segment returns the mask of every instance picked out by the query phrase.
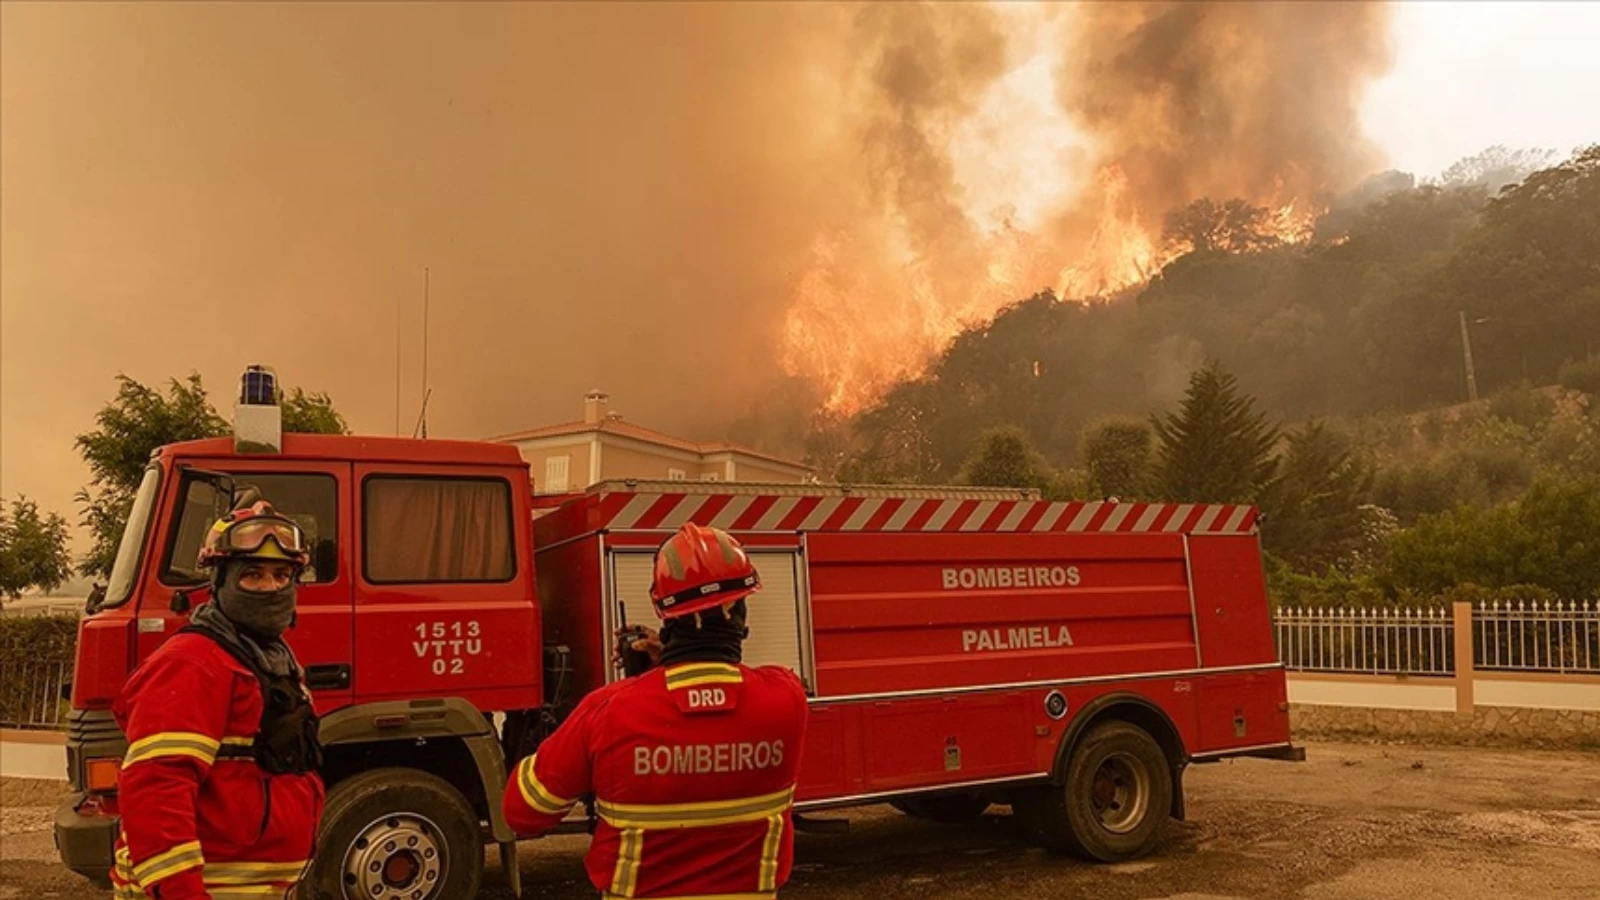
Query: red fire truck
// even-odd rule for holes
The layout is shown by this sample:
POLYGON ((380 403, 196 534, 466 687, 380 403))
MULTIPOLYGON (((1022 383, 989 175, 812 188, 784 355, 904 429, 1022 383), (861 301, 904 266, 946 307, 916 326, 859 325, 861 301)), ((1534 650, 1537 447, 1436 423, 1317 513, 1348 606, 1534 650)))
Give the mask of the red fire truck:
MULTIPOLYGON (((127 745, 108 708, 131 669, 177 630, 208 590, 194 566, 203 533, 244 483, 255 487, 301 524, 314 546, 291 639, 325 719, 327 810, 309 881, 312 897, 386 900, 472 897, 481 882, 486 842, 511 859, 517 839, 499 813, 508 765, 534 749, 584 693, 622 676, 609 661, 616 626, 652 621, 646 590, 654 547, 687 520, 727 528, 747 545, 766 586, 752 601, 747 663, 788 665, 811 695, 811 721, 797 796, 799 812, 887 801, 909 815, 942 820, 975 819, 993 804, 1009 805, 1025 831, 1045 846, 1108 862, 1147 853, 1167 817, 1183 817, 1182 776, 1187 765, 1238 756, 1298 758, 1289 736, 1285 678, 1271 637, 1253 509, 1249 506, 1045 501, 1010 490, 624 481, 600 484, 536 518, 528 468, 514 447, 490 443, 275 434, 171 444, 151 456, 109 581, 80 626, 67 751, 72 792, 55 822, 60 856, 73 870, 101 880, 111 864, 119 764, 127 745)), ((802 815, 798 827, 831 825, 802 815)), ((240 405, 240 421, 263 412, 240 405)))

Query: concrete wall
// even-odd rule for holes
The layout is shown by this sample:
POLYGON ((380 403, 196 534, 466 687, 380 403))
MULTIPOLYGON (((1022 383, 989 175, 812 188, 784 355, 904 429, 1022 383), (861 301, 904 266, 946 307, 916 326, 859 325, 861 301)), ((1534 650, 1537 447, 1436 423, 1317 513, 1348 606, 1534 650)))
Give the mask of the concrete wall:
POLYGON ((1600 678, 1592 676, 1477 671, 1468 678, 1347 675, 1291 672, 1288 685, 1292 726, 1297 737, 1364 738, 1500 746, 1532 746, 1600 748, 1600 678))
POLYGON ((1600 712, 1479 706, 1466 716, 1451 712, 1381 708, 1371 708, 1291 703, 1291 727, 1296 739, 1317 738, 1382 740, 1486 746, 1552 747, 1582 749, 1600 749, 1600 712))
POLYGON ((66 781, 65 733, 55 731, 33 731, 0 729, 0 777, 57 780, 66 781))

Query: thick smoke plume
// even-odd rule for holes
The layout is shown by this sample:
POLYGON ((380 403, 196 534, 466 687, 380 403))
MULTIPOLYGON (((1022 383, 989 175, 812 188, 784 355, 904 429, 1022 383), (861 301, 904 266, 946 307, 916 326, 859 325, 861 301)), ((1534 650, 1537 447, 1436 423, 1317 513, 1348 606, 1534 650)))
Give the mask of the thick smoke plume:
POLYGON ((578 417, 581 394, 598 386, 630 420, 715 440, 744 415, 742 435, 781 451, 820 402, 837 413, 869 406, 894 380, 918 373, 957 331, 1044 287, 1077 297, 1133 282, 1159 263, 1160 219, 1169 208, 1201 195, 1307 208, 1371 166, 1353 114, 1356 97, 1386 60, 1383 7, 1339 4, 797 4, 400 4, 174 5, 0 4, 3 234, 4 483, 64 512, 86 474, 61 463, 123 372, 151 385, 197 369, 222 400, 244 364, 271 362, 289 383, 329 392, 359 432, 410 434, 420 404, 421 270, 431 268, 430 434, 476 438, 578 417))
POLYGON ((1056 88, 1062 105, 1089 135, 1103 164, 1117 167, 1130 185, 1129 204, 1142 220, 1159 222, 1164 213, 1198 197, 1245 198, 1268 206, 1323 204, 1331 193, 1370 173, 1382 160, 1361 135, 1357 108, 1364 86, 1388 66, 1387 7, 1368 3, 1143 3, 1084 3, 1071 19, 1056 88))

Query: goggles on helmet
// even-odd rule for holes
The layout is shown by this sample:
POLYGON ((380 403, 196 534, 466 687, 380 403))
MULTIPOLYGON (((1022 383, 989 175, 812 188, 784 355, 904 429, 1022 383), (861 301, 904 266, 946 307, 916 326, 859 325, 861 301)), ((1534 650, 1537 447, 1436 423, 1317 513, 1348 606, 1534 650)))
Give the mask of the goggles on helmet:
POLYGON ((280 550, 291 555, 308 553, 302 530, 291 521, 276 515, 262 516, 258 515, 229 523, 221 531, 218 542, 218 551, 230 555, 246 555, 258 552, 270 541, 274 542, 280 550))

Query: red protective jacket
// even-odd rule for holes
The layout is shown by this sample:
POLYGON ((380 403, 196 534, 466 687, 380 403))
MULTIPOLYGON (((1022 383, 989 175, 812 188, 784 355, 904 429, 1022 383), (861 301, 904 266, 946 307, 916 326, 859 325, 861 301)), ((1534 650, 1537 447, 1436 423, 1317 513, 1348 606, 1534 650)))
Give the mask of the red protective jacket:
POLYGON ((807 718, 806 696, 798 679, 786 668, 691 663, 658 668, 586 695, 567 721, 513 772, 503 799, 506 819, 521 835, 538 835, 562 821, 577 800, 592 793, 599 821, 586 862, 592 883, 607 897, 686 898, 713 896, 772 897, 788 878, 792 860, 792 803, 807 718))
POLYGON ((130 744, 118 782, 121 825, 112 877, 116 898, 238 900, 283 897, 300 878, 311 856, 324 796, 323 784, 315 773, 270 775, 256 764, 250 752, 264 706, 259 679, 210 638, 184 632, 167 641, 133 673, 112 709, 130 744))

